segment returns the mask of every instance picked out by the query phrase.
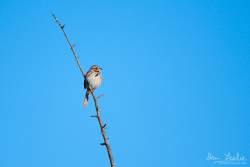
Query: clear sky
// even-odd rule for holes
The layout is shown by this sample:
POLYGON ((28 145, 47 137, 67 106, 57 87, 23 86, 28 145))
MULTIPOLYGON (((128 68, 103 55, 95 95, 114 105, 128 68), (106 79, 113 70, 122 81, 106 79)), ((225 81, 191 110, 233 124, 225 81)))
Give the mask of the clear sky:
POLYGON ((89 116, 95 114, 92 99, 87 109, 82 109, 83 91, 83 80, 63 35, 51 17, 53 11, 66 25, 65 29, 74 43, 84 69, 88 69, 93 64, 98 64, 103 68, 104 82, 101 88, 96 91, 96 95, 105 94, 100 100, 103 118, 108 125, 107 131, 111 144, 117 167, 203 167, 218 166, 206 160, 208 152, 220 157, 229 152, 233 154, 238 152, 249 159, 246 166, 250 165, 250 75, 250 1, 210 0, 200 1, 132 0, 116 1, 106 0, 58 1, 0 0, 0 35, 1 39, 0 52, 0 167, 108 167, 109 164, 105 149, 99 145, 102 141, 97 121, 89 116))

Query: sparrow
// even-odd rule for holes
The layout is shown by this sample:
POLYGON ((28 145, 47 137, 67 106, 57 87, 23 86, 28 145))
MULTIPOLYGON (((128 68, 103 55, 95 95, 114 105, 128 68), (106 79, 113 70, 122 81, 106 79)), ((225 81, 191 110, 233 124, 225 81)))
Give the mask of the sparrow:
POLYGON ((83 106, 86 107, 87 107, 90 93, 92 93, 89 91, 93 91, 99 87, 102 83, 103 79, 102 72, 102 68, 101 68, 97 65, 92 65, 85 75, 84 84, 84 89, 86 89, 85 97, 83 101, 83 106))

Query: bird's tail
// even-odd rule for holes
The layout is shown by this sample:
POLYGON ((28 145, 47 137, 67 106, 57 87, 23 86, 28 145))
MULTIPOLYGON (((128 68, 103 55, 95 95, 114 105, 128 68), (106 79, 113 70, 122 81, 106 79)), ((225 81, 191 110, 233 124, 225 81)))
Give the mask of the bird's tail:
POLYGON ((87 89, 84 100, 83 101, 83 106, 86 107, 87 107, 89 98, 89 91, 87 89))

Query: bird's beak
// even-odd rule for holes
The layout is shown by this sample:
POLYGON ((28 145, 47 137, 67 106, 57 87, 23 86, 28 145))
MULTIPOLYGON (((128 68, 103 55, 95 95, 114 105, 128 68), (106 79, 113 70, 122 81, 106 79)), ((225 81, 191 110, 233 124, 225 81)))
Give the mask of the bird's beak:
POLYGON ((104 70, 103 69, 99 67, 100 70, 104 70))

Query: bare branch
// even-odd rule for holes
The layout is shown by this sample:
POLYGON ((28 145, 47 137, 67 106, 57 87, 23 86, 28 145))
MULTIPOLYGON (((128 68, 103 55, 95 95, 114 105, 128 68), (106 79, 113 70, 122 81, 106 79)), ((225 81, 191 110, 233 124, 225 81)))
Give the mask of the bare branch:
POLYGON ((97 99, 92 90, 91 92, 92 96, 94 100, 95 107, 96 109, 97 117, 101 131, 104 142, 108 153, 110 163, 111 167, 115 167, 115 164, 114 159, 112 153, 111 147, 108 140, 108 137, 107 137, 105 128, 102 128, 106 126, 107 125, 103 124, 103 122, 101 118, 100 109, 100 107, 99 107, 97 99))
POLYGON ((74 48, 75 44, 73 46, 71 43, 68 36, 64 30, 65 24, 61 23, 58 19, 53 13, 52 16, 62 31, 66 39, 67 43, 68 43, 73 54, 78 66, 79 70, 80 70, 83 77, 84 78, 85 78, 85 74, 80 62, 79 57, 78 57, 76 52, 74 48))
MULTIPOLYGON (((100 144, 103 146, 105 146, 107 151, 111 167, 115 167, 115 164, 112 152, 111 147, 108 141, 108 138, 106 134, 106 129, 105 131, 106 124, 103 124, 102 118, 100 112, 100 107, 99 107, 97 99, 101 97, 101 96, 96 97, 93 91, 89 88, 86 89, 89 89, 93 98, 96 111, 96 115, 92 115, 91 117, 97 118, 101 132, 104 142, 100 144)), ((68 43, 76 61, 79 69, 81 73, 83 78, 86 79, 86 77, 83 69, 80 63, 79 57, 78 57, 76 52, 74 48, 75 44, 73 46, 71 43, 68 36, 65 31, 65 29, 64 31, 65 25, 61 23, 57 17, 53 14, 52 15, 52 16, 62 31, 66 39, 67 43, 68 43)))

